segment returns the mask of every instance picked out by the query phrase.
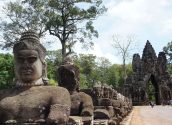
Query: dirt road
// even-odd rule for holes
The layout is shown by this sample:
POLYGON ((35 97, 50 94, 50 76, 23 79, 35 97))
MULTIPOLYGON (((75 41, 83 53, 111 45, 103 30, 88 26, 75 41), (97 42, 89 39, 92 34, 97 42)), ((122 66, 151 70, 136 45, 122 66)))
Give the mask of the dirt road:
POLYGON ((131 119, 128 125, 172 125, 172 106, 154 106, 154 108, 152 108, 149 106, 136 106, 136 108, 135 106, 131 115, 131 119))

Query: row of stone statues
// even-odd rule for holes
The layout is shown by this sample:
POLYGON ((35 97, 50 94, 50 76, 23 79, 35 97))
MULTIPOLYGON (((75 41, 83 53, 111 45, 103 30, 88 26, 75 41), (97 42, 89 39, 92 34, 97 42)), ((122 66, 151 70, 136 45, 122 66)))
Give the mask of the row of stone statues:
POLYGON ((112 86, 105 83, 103 83, 99 82, 95 84, 93 88, 93 92, 97 98, 106 98, 118 100, 119 99, 123 99, 121 100, 125 101, 125 97, 120 93, 118 93, 115 89, 114 90, 112 86))
POLYGON ((131 101, 118 93, 111 87, 104 85, 99 87, 101 88, 95 86, 91 91, 90 95, 80 91, 79 86, 79 68, 72 64, 68 59, 64 59, 64 63, 60 66, 58 70, 59 78, 59 86, 48 86, 46 72, 46 61, 45 63, 46 50, 41 44, 39 38, 35 32, 31 31, 28 31, 23 33, 19 41, 15 43, 13 50, 14 56, 15 74, 16 76, 15 81, 15 85, 13 88, 2 90, 0 90, 0 124, 23 125, 71 125, 78 124, 76 120, 80 120, 84 125, 89 125, 93 124, 93 119, 106 119, 115 125, 121 121, 119 119, 125 116, 131 109, 131 101), (91 100, 96 100, 97 104, 91 100), (72 117, 74 116, 81 116, 79 117, 72 117))
POLYGON ((132 101, 128 98, 119 93, 110 86, 106 84, 99 84, 101 83, 94 85, 92 94, 93 92, 94 102, 93 100, 95 110, 94 111, 94 118, 97 123, 99 122, 99 119, 106 119, 109 125, 115 125, 119 124, 122 120, 132 109, 132 101), (99 95, 103 94, 102 95, 102 96, 99 95))
POLYGON ((110 86, 106 84, 97 83, 93 88, 86 91, 82 90, 80 90, 79 85, 79 68, 72 63, 69 63, 69 61, 65 60, 65 63, 58 68, 59 80, 59 86, 61 86, 67 88, 71 96, 71 104, 72 102, 71 109, 71 116, 81 116, 85 118, 86 117, 93 117, 93 119, 91 119, 83 120, 83 124, 86 125, 90 125, 94 118, 94 123, 98 124, 99 121, 103 122, 99 119, 106 120, 108 124, 114 125, 119 124, 123 117, 124 117, 130 112, 132 108, 132 104, 131 100, 119 93, 110 86))

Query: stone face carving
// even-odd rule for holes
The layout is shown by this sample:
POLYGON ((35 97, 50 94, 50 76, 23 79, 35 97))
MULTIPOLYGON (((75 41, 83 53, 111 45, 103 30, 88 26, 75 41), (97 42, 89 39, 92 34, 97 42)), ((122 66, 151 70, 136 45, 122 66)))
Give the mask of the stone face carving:
POLYGON ((140 61, 141 63, 140 55, 138 54, 134 54, 133 57, 132 66, 133 72, 139 72, 141 69, 141 65, 140 61))
POLYGON ((156 70, 158 75, 167 75, 168 74, 167 69, 167 60, 164 52, 160 52, 158 56, 156 67, 157 69, 156 70))
POLYGON ((155 69, 155 65, 157 60, 157 57, 155 52, 152 46, 148 40, 143 51, 142 59, 142 63, 144 64, 142 64, 144 68, 143 69, 145 73, 152 73, 156 70, 153 69, 155 69))
POLYGON ((24 32, 20 39, 20 41, 15 44, 13 49, 15 62, 15 75, 16 73, 15 87, 10 89, 2 90, 0 92, 0 120, 1 124, 10 123, 22 124, 29 123, 43 123, 47 125, 55 125, 64 124, 68 122, 70 111, 70 107, 71 105, 69 92, 65 88, 49 86, 44 86, 45 84, 44 78, 46 78, 46 72, 45 53, 46 51, 44 47, 40 44, 38 36, 32 31, 24 32))
POLYGON ((59 86, 67 88, 70 94, 72 106, 71 104, 71 111, 70 115, 72 116, 76 116, 89 117, 93 116, 93 112, 94 108, 93 109, 93 104, 91 96, 90 96, 83 92, 80 92, 79 87, 79 68, 72 63, 68 61, 64 61, 68 63, 64 63, 58 68, 59 78, 59 86))
POLYGON ((166 103, 167 102, 172 99, 172 84, 170 75, 167 70, 167 60, 164 52, 159 52, 158 59, 153 48, 149 41, 148 40, 143 51, 143 54, 141 60, 139 54, 134 54, 133 59, 132 65, 133 69, 133 73, 132 76, 128 77, 125 85, 125 90, 129 90, 130 91, 126 93, 126 96, 131 96, 133 101, 133 104, 137 105, 144 104, 148 104, 149 100, 148 99, 147 86, 148 88, 149 81, 151 81, 153 86, 155 90, 154 95, 156 99, 156 104, 160 104, 164 102, 164 99, 166 103))

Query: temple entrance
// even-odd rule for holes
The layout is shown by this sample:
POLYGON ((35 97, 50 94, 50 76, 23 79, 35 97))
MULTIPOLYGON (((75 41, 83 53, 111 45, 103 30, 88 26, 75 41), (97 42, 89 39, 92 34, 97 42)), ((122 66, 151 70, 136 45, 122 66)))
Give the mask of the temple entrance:
POLYGON ((160 104, 159 93, 159 87, 156 81, 154 76, 152 75, 151 75, 146 87, 146 92, 148 97, 147 98, 149 102, 151 101, 155 103, 157 104, 155 105, 159 105, 160 104))
POLYGON ((149 101, 154 101, 158 106, 162 103, 168 104, 172 97, 172 78, 168 71, 167 61, 166 56, 164 52, 160 52, 157 58, 155 51, 149 41, 147 41, 145 47, 143 51, 142 57, 137 53, 133 55, 132 65, 133 73, 132 75, 127 78, 126 83, 127 84, 123 86, 129 90, 129 94, 127 96, 131 95, 133 105, 147 105, 149 101))

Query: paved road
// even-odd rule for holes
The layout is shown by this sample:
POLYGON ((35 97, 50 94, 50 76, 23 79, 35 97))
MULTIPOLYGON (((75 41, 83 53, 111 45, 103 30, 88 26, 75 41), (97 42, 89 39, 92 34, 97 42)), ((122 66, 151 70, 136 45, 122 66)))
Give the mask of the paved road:
POLYGON ((131 119, 129 124, 127 125, 172 125, 172 106, 154 106, 154 108, 152 108, 149 106, 135 106, 131 114, 131 119))

